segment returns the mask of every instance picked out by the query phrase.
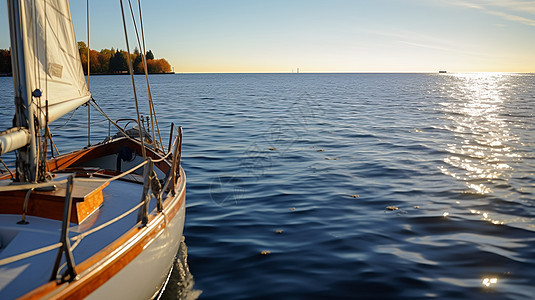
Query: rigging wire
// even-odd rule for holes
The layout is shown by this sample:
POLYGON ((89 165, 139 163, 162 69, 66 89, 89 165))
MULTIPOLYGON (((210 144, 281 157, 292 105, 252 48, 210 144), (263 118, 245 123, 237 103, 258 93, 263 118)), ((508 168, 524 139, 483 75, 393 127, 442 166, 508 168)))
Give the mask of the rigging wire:
POLYGON ((67 120, 66 119, 65 123, 57 127, 53 126, 55 130, 58 130, 64 128, 71 120, 73 116, 78 109, 77 107, 76 109, 72 110, 71 114, 67 120))
POLYGON ((0 162, 4 167, 10 174, 12 179, 15 179, 15 177, 11 170, 8 167, 0 157, 0 162))
MULTIPOLYGON (((44 95, 46 103, 45 117, 46 123, 45 121, 44 144, 43 148, 45 165, 46 165, 44 172, 48 172, 48 164, 46 164, 46 158, 47 138, 50 139, 50 152, 52 157, 54 157, 54 154, 52 146, 56 147, 56 151, 59 155, 59 153, 55 144, 52 139, 52 134, 50 131, 49 125, 48 94, 48 77, 45 70, 45 77, 44 81, 45 87, 45 95, 44 95)), ((45 47, 45 56, 44 58, 46 67, 48 64, 48 47, 45 47)), ((48 31, 48 27, 45 23, 44 29, 45 27, 44 37, 45 35, 45 43, 48 41, 47 36, 48 31)), ((48 4, 45 0, 44 6, 45 21, 47 18, 47 10, 48 4)))
POLYGON ((87 89, 90 90, 90 21, 89 4, 89 0, 87 0, 86 3, 86 18, 87 38, 87 89))
MULTIPOLYGON (((46 172, 46 149, 47 145, 46 136, 46 128, 41 135, 42 128, 39 121, 35 122, 39 115, 43 114, 42 100, 41 95, 34 95, 33 91, 41 88, 41 64, 38 62, 41 57, 39 51, 37 25, 38 25, 37 14, 37 3, 34 3, 32 12, 34 21, 33 23, 34 27, 33 29, 34 37, 33 44, 36 54, 34 58, 35 81, 36 87, 31 87, 30 117, 34 123, 34 129, 36 137, 36 156, 37 160, 35 174, 35 181, 45 181, 44 175, 46 172), (35 105, 37 111, 34 111, 31 107, 35 105), (37 103, 34 103, 35 98, 37 98, 37 103)), ((47 52, 47 25, 45 21, 44 27, 45 45, 44 61, 46 61, 48 57, 47 52)), ((45 95, 45 129, 48 122, 48 100, 45 95)), ((47 20, 47 4, 45 0, 44 7, 44 20, 47 20)), ((47 82, 47 76, 45 76, 45 82, 47 82)))
MULTIPOLYGON (((132 6, 130 0, 128 0, 130 11, 134 29, 136 36, 138 45, 141 49, 140 39, 139 36, 138 29, 132 6)), ((153 111, 151 106, 150 105, 150 88, 148 84, 148 78, 147 81, 147 87, 149 98, 149 111, 151 122, 152 122, 153 118, 153 111)), ((142 56, 142 61, 144 66, 144 70, 146 70, 147 69, 145 52, 142 48, 141 58, 142 56)), ((152 140, 156 142, 154 134, 154 124, 152 123, 152 140)), ((156 143, 155 142, 156 149, 158 148, 158 144, 156 143)), ((148 126, 148 121, 147 124, 148 126)))
MULTIPOLYGON (((38 164, 39 168, 38 170, 37 177, 40 181, 46 181, 46 175, 48 171, 47 156, 47 141, 50 136, 51 144, 51 155, 53 156, 52 146, 53 142, 51 138, 51 134, 49 130, 48 90, 48 77, 46 73, 46 67, 48 64, 48 49, 47 45, 48 41, 47 37, 48 27, 46 21, 45 21, 44 28, 45 43, 44 56, 45 63, 44 67, 45 95, 44 94, 45 102, 45 123, 43 128, 41 130, 41 125, 38 121, 38 127, 36 132, 40 132, 43 131, 43 135, 39 138, 38 147, 40 156, 38 164)), ((42 105, 42 93, 38 96, 39 102, 38 113, 42 114, 43 110, 42 105)), ((48 20, 47 19, 48 15, 47 14, 47 1, 44 1, 44 20, 48 20)), ((38 72, 39 80, 37 86, 41 90, 41 79, 40 64, 37 74, 38 72)))
POLYGON ((122 15, 125 38, 126 43, 128 60, 130 76, 131 78, 134 96, 138 126, 139 136, 141 142, 142 154, 144 159, 146 159, 146 154, 143 136, 142 131, 142 124, 140 120, 139 107, 137 97, 133 72, 132 60, 130 55, 130 51, 128 39, 128 35, 126 26, 126 22, 124 12, 123 1, 121 0, 120 1, 122 15))
MULTIPOLYGON (((164 149, 160 131, 159 126, 158 120, 156 115, 156 111, 154 105, 150 88, 149 89, 148 70, 148 66, 146 66, 145 71, 145 76, 147 84, 148 89, 149 103, 152 108, 152 109, 154 116, 154 121, 155 123, 158 136, 162 149, 164 149)), ((138 0, 139 11, 140 17, 140 23, 142 38, 143 45, 143 49, 144 53, 146 53, 144 34, 143 20, 140 0, 138 0)), ((145 54, 144 56, 146 58, 145 54)), ((154 124, 153 127, 154 129, 154 124)))
MULTIPOLYGON (((131 137, 114 121, 103 111, 93 98, 91 98, 90 102, 87 102, 90 104, 99 112, 112 124, 127 138, 134 142, 138 142, 136 140, 131 137)), ((144 149, 144 147, 141 148, 144 149)))
MULTIPOLYGON (((144 35, 143 19, 141 7, 141 2, 142 1, 138 0, 138 7, 140 23, 141 38, 143 46, 143 54, 142 58, 144 59, 144 71, 146 80, 148 95, 149 105, 151 112, 151 122, 154 122, 152 126, 153 140, 155 140, 154 128, 155 128, 154 124, 155 123, 158 136, 161 147, 164 149, 159 128, 158 120, 157 119, 151 92, 149 84, 148 75, 148 68, 146 60, 146 51, 144 35)), ((138 44, 139 42, 139 36, 138 38, 138 44)))
MULTIPOLYGON (((34 69, 38 71, 34 73, 37 86, 38 87, 40 83, 40 72, 39 57, 40 59, 39 50, 39 45, 37 45, 37 18, 36 14, 37 8, 37 3, 33 3, 32 17, 34 21, 33 24, 33 35, 34 35, 32 43, 33 43, 33 49, 35 49, 36 53, 33 58, 34 65, 34 69)), ((45 21, 47 16, 46 11, 46 1, 44 10, 45 16, 45 21)), ((45 25, 45 46, 47 41, 46 38, 46 22, 45 25)), ((47 56, 45 52, 45 60, 47 56)), ((45 51, 46 51, 46 45, 45 47, 45 51)))
MULTIPOLYGON (((87 25, 86 23, 87 31, 87 89, 90 90, 90 58, 91 60, 90 53, 90 25, 89 16, 90 18, 89 9, 89 0, 87 0, 86 3, 86 17, 87 25)), ((88 107, 87 115, 88 121, 88 146, 92 145, 91 144, 91 138, 90 140, 91 132, 91 127, 90 110, 91 106, 89 104, 88 107)))
POLYGON ((154 142, 155 147, 157 150, 160 146, 163 151, 163 144, 162 142, 153 102, 148 78, 148 72, 146 56, 145 43, 143 33, 141 6, 139 0, 138 0, 140 16, 140 24, 142 37, 143 47, 142 47, 141 43, 134 13, 131 2, 131 0, 128 0, 131 15, 134 28, 136 35, 138 45, 142 50, 142 55, 141 53, 142 61, 144 66, 144 70, 147 88, 149 109, 151 123, 152 135, 152 139, 154 142), (156 139, 154 130, 155 126, 155 122, 158 134, 159 140, 156 139))

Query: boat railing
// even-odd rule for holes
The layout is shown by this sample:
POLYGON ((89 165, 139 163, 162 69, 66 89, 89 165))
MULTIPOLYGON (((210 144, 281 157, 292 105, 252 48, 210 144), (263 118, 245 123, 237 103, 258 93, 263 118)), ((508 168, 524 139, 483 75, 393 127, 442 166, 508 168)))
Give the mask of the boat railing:
MULTIPOLYGON (((67 179, 57 181, 42 183, 19 184, 15 185, 1 187, 2 191, 30 190, 45 187, 50 187, 56 185, 67 183, 67 190, 65 203, 70 202, 69 197, 72 198, 69 192, 70 187, 73 187, 75 181, 81 181, 102 180, 99 179, 72 178, 72 184, 70 182, 72 175, 67 179)), ((64 242, 60 241, 59 243, 43 247, 30 251, 6 258, 0 260, 0 266, 4 265, 46 252, 62 247, 64 242)), ((85 237, 114 223, 128 215, 140 207, 144 203, 140 203, 121 215, 97 227, 71 238, 70 240, 75 242, 72 248, 75 248, 78 243, 85 237)), ((148 161, 144 161, 136 166, 118 175, 108 179, 103 182, 103 185, 121 178, 135 171, 148 163, 148 161)), ((69 222, 64 219, 62 223, 65 224, 69 224, 69 222)), ((72 208, 72 203, 68 206, 72 208)))
POLYGON ((72 174, 66 179, 52 182, 14 185, 0 188, 4 191, 29 190, 67 183, 67 187, 62 224, 62 230, 59 242, 54 244, 43 247, 2 259, 0 259, 0 266, 5 265, 60 248, 55 262, 51 280, 56 280, 59 269, 59 263, 64 254, 67 262, 66 277, 62 277, 62 281, 71 281, 76 279, 75 265, 72 252, 84 238, 98 231, 111 225, 138 210, 137 222, 140 223, 140 227, 145 227, 148 222, 148 209, 151 198, 148 189, 152 190, 153 194, 157 201, 157 211, 161 212, 163 209, 162 197, 169 185, 171 185, 171 191, 174 195, 177 180, 180 176, 180 168, 182 137, 182 128, 178 127, 178 134, 173 143, 175 151, 166 153, 166 155, 154 160, 150 157, 139 164, 128 170, 106 180, 93 178, 76 178, 72 174), (103 185, 107 186, 111 182, 130 174, 144 166, 144 181, 142 197, 140 203, 114 218, 96 227, 79 234, 68 239, 71 210, 72 208, 72 190, 76 181, 103 181, 103 185), (165 184, 162 188, 155 172, 153 168, 154 164, 169 158, 170 155, 173 155, 170 173, 165 180, 165 184))

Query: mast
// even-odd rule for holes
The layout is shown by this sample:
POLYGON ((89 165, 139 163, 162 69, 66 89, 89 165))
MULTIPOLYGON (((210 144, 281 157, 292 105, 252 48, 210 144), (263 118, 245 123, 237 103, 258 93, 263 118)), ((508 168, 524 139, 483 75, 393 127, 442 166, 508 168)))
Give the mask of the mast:
POLYGON ((19 148, 17 155, 17 161, 16 176, 19 181, 24 182, 37 182, 37 169, 38 163, 36 131, 36 127, 34 121, 36 107, 32 102, 32 92, 28 84, 29 79, 24 59, 23 32, 25 29, 22 24, 21 2, 14 0, 8 0, 8 10, 10 29, 11 51, 14 87, 15 107, 15 115, 14 126, 28 129, 30 142, 28 146, 19 148))
POLYGON ((41 135, 41 130, 47 128, 48 124, 89 101, 91 97, 84 77, 70 12, 69 0, 7 0, 9 17, 15 104, 15 129, 0 133, 0 154, 17 149, 17 180, 24 182, 44 181, 46 169, 46 137, 41 135))

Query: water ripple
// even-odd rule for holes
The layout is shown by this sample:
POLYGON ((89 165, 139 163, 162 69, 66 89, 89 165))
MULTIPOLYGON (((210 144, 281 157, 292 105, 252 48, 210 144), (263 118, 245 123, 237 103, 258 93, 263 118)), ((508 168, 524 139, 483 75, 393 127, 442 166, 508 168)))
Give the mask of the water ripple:
MULTIPOLYGON (((155 86, 153 96, 159 115, 163 138, 168 136, 171 121, 184 127, 183 164, 188 176, 186 232, 188 263, 196 285, 184 292, 207 299, 331 299, 348 298, 371 299, 529 299, 535 292, 535 237, 534 199, 535 195, 535 96, 534 75, 500 74, 182 74, 171 76, 151 76, 155 86)), ((90 80, 97 102, 115 119, 133 113, 127 76, 95 76, 90 80)), ((63 131, 59 130, 69 117, 54 122, 51 127, 56 143, 69 149, 85 144, 86 111, 78 110, 63 131)), ((0 120, 3 129, 9 125, 13 111, 3 107, 12 101, 9 94, 2 93, 0 120)), ((107 134, 107 123, 94 115, 95 139, 107 134)), ((0 91, 12 83, 10 78, 0 78, 0 91)))

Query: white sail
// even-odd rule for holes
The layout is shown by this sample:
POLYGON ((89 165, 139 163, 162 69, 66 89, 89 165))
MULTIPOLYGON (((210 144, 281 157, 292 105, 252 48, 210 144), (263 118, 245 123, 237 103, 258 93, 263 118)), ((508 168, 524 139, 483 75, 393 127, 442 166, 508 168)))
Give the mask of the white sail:
POLYGON ((36 106, 34 112, 39 114, 40 127, 44 126, 46 110, 46 103, 48 99, 48 121, 51 122, 88 101, 90 97, 83 72, 72 22, 68 0, 21 0, 20 5, 20 15, 23 55, 23 62, 26 70, 26 83, 29 91, 41 90, 41 97, 33 97, 33 102, 36 106))

